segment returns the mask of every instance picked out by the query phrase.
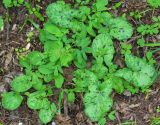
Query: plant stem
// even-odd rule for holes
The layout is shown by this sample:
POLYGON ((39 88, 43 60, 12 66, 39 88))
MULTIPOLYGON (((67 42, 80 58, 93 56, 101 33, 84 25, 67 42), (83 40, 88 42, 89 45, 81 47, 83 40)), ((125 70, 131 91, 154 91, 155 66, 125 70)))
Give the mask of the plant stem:
POLYGON ((155 53, 159 51, 160 51, 160 48, 158 48, 156 49, 150 52, 155 53))
POLYGON ((160 46, 160 42, 156 42, 158 43, 147 43, 143 45, 146 47, 155 47, 160 46))
POLYGON ((139 13, 142 14, 148 12, 146 11, 154 10, 152 9, 148 9, 139 13))

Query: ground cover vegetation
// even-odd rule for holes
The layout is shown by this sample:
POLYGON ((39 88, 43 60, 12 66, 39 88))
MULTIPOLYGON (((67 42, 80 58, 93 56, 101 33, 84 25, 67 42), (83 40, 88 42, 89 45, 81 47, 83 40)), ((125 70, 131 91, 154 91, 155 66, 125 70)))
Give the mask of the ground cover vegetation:
MULTIPOLYGON (((29 2, 22 0, 3 0, 3 3, 6 8, 17 7, 24 5, 28 10, 29 14, 35 15, 39 20, 43 22, 43 28, 41 28, 30 19, 31 24, 35 26, 39 32, 39 40, 43 47, 43 51, 34 50, 22 56, 18 56, 20 65, 23 68, 24 74, 16 76, 10 83, 11 90, 2 94, 2 106, 8 110, 16 110, 21 105, 25 98, 27 98, 27 105, 30 109, 38 111, 40 121, 45 124, 46 124, 52 121, 56 115, 61 113, 63 108, 62 103, 66 93, 68 103, 73 103, 76 99, 77 94, 81 93, 83 96, 83 103, 85 115, 92 121, 102 125, 106 125, 106 116, 111 120, 115 120, 115 114, 113 106, 114 100, 112 97, 112 93, 123 94, 126 90, 132 94, 136 94, 140 92, 148 92, 150 88, 156 81, 160 73, 159 71, 159 67, 153 57, 153 52, 148 51, 146 55, 142 57, 132 53, 133 46, 127 41, 132 37, 134 32, 137 32, 140 36, 136 43, 140 47, 155 47, 160 46, 160 42, 152 43, 151 42, 147 43, 144 39, 145 35, 154 35, 159 34, 160 28, 160 17, 152 17, 152 24, 141 24, 135 29, 132 24, 127 21, 126 15, 115 17, 109 10, 107 6, 109 2, 108 0, 97 0, 93 1, 87 0, 82 1, 80 0, 75 0, 73 4, 65 3, 65 1, 57 1, 49 4, 46 10, 47 20, 42 16, 38 7, 32 8, 29 2), (73 75, 72 84, 68 86, 64 84, 66 80, 65 78, 63 69, 72 66, 76 66, 73 75), (117 65, 114 59, 117 53, 121 55, 124 66, 117 65), (55 96, 54 91, 58 91, 58 102, 50 101, 50 97, 55 96), (119 42, 120 48, 118 52, 115 50, 114 41, 119 42)), ((151 8, 155 9, 160 7, 160 0, 147 0, 148 3, 151 8)), ((0 15, 0 29, 3 30, 3 20, 0 15)), ((152 121, 154 125, 155 122, 160 123, 158 118, 152 121)), ((113 9, 118 8, 122 3, 118 3, 113 9)), ((134 13, 130 14, 134 17, 134 13)))

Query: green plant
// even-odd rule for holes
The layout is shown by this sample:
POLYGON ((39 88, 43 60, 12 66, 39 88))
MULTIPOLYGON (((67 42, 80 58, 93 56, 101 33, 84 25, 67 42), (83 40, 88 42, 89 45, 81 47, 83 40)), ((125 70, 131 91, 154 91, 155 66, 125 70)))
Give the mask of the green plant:
POLYGON ((158 34, 159 33, 160 25, 159 23, 154 23, 156 24, 148 25, 149 24, 144 25, 140 25, 137 29, 138 32, 143 35, 149 35, 158 34))
POLYGON ((120 2, 115 3, 112 7, 113 10, 115 10, 119 8, 122 4, 121 0, 120 2))
MULTIPOLYGON (((160 117, 158 116, 154 117, 152 117, 150 123, 150 125, 159 125, 160 123, 160 117)), ((160 112, 160 106, 158 106, 156 110, 157 114, 158 113, 160 112)))
POLYGON ((44 18, 40 12, 40 5, 39 7, 37 3, 35 7, 32 6, 30 2, 25 2, 25 6, 28 10, 29 14, 34 14, 40 21, 44 21, 44 18))
POLYGON ((21 105, 23 98, 19 93, 13 92, 7 92, 9 93, 5 93, 1 96, 3 97, 2 100, 2 106, 8 110, 15 110, 16 109, 21 105), (11 102, 13 103, 10 103, 11 102))
POLYGON ((158 16, 159 17, 154 17, 153 15, 152 19, 153 23, 151 24, 140 25, 137 29, 138 32, 142 35, 149 35, 158 34, 159 33, 160 25, 160 17, 158 16))
POLYGON ((160 113, 160 106, 158 106, 156 110, 157 113, 160 113))
POLYGON ((160 117, 153 117, 151 120, 150 125, 159 125, 160 123, 160 117))
POLYGON ((159 8, 160 6, 160 0, 147 0, 147 1, 151 7, 152 6, 154 8, 159 8))
POLYGON ((142 38, 140 39, 138 39, 137 44, 141 47, 153 47, 160 46, 160 42, 151 43, 150 41, 150 43, 146 43, 146 41, 142 38))
POLYGON ((148 86, 149 86, 154 82, 155 78, 155 77, 157 74, 153 66, 153 65, 147 63, 146 60, 142 59, 139 58, 131 55, 126 54, 125 56, 125 60, 127 67, 128 68, 121 69, 115 72, 116 76, 124 78, 125 80, 131 83, 134 83, 132 84, 136 87, 139 87, 143 89, 148 88, 148 86))
POLYGON ((4 103, 11 99, 19 100, 17 99, 22 96, 27 96, 27 104, 29 108, 38 111, 40 120, 45 124, 51 121, 55 114, 61 112, 64 97, 67 93, 67 98, 69 103, 73 103, 76 98, 76 93, 83 93, 84 113, 93 121, 101 125, 107 124, 105 117, 107 114, 110 119, 115 119, 113 109, 110 113, 113 104, 113 100, 110 94, 114 91, 119 94, 123 93, 126 89, 133 94, 142 90, 144 91, 152 85, 157 76, 157 72, 152 64, 147 61, 145 57, 142 59, 131 54, 131 50, 132 46, 124 42, 132 36, 133 32, 132 24, 131 26, 124 17, 115 17, 107 11, 106 13, 108 1, 100 0, 92 3, 92 9, 82 5, 88 4, 89 0, 82 3, 77 0, 78 4, 74 5, 67 4, 63 1, 58 1, 48 5, 46 12, 48 19, 44 24, 43 29, 39 29, 40 33, 39 38, 44 47, 43 51, 33 51, 26 55, 20 58, 20 64, 24 69, 24 74, 19 76, 15 77, 11 83, 11 91, 4 94, 15 93, 19 96, 17 97, 13 94, 8 97, 9 99, 2 98, 3 107, 12 110, 17 109, 22 100, 17 103, 4 103), (113 40, 115 38, 121 42, 122 48, 122 53, 127 67, 121 68, 113 62, 115 51, 113 40), (75 83, 69 88, 65 83, 66 81, 63 72, 63 68, 71 66, 74 65, 78 68, 73 73, 74 78, 71 80, 75 83), (54 95, 53 91, 58 88, 59 95, 57 103, 50 102, 49 97, 54 95), (87 66, 89 61, 92 66, 87 66), (30 93, 30 89, 32 89, 32 93, 30 93), (17 106, 12 107, 13 104, 17 106))
MULTIPOLYGON (((32 3, 22 0, 3 0, 3 3, 6 8, 17 7, 18 7, 24 4, 25 6, 28 10, 30 15, 33 14, 41 21, 44 21, 44 18, 40 12, 41 7, 37 4, 36 4, 34 8, 31 4, 32 3)), ((38 2, 40 2, 40 0, 35 0, 38 2)), ((28 22, 28 19, 27 20, 28 22)))
POLYGON ((19 6, 23 4, 24 0, 3 0, 3 3, 6 8, 12 7, 15 6, 15 7, 19 6))
POLYGON ((138 11, 138 10, 134 10, 136 11, 130 12, 130 16, 136 19, 141 19, 142 15, 143 14, 138 11))
POLYGON ((132 36, 133 32, 132 26, 123 18, 121 17, 113 19, 110 20, 110 35, 119 40, 126 40, 132 36))
POLYGON ((2 16, 0 16, 0 31, 2 31, 4 26, 4 24, 2 16))

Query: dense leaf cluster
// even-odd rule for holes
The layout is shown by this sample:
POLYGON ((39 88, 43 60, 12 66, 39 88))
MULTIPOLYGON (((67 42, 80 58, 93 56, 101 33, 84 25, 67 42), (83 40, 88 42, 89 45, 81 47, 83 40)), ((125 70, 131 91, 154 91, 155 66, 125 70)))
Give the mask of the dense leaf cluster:
POLYGON ((152 6, 153 8, 157 8, 160 7, 160 0, 147 0, 147 1, 151 7, 152 6))
POLYGON ((67 4, 63 1, 58 1, 49 5, 46 11, 48 19, 44 26, 40 31, 40 35, 39 37, 41 42, 44 46, 43 52, 35 51, 20 59, 20 65, 24 68, 25 74, 17 77, 11 82, 11 87, 12 91, 3 94, 2 103, 3 107, 9 110, 17 109, 20 105, 23 99, 22 95, 27 95, 27 104, 30 109, 37 110, 39 111, 39 118, 43 123, 47 123, 51 121, 56 112, 60 113, 61 107, 61 103, 64 97, 64 93, 67 93, 68 102, 74 102, 75 98, 75 93, 82 92, 84 95, 83 101, 84 105, 84 112, 92 121, 97 122, 101 125, 106 124, 105 118, 106 114, 112 109, 113 101, 111 94, 113 90, 120 94, 127 90, 134 94, 140 90, 145 90, 152 85, 157 75, 156 71, 153 65, 148 63, 146 60, 132 55, 130 51, 131 47, 125 47, 125 41, 131 37, 133 33, 133 28, 124 17, 113 17, 107 10, 106 6, 109 2, 105 0, 98 0, 93 3, 91 7, 84 6, 89 3, 89 0, 83 2, 76 0, 77 4, 75 6, 67 4), (113 62, 115 50, 113 41, 116 39, 124 43, 122 48, 125 59, 126 67, 121 68, 113 62), (73 74, 73 83, 72 89, 65 88, 65 80, 62 68, 72 66, 70 65, 75 65, 77 69, 73 74), (55 104, 50 102, 48 97, 54 95, 54 89, 59 89, 58 112, 55 104), (90 61, 91 66, 87 66, 90 61), (28 92, 32 88, 32 93, 28 92))

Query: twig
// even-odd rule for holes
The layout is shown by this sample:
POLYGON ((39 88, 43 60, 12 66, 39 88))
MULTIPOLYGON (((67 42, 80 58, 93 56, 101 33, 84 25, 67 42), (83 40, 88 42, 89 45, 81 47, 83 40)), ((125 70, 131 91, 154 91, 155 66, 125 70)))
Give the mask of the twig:
POLYGON ((130 43, 139 38, 141 38, 141 35, 137 36, 131 38, 133 39, 128 40, 127 43, 130 43))
POLYGON ((120 120, 118 112, 115 113, 115 114, 119 124, 121 124, 121 120, 120 120))

